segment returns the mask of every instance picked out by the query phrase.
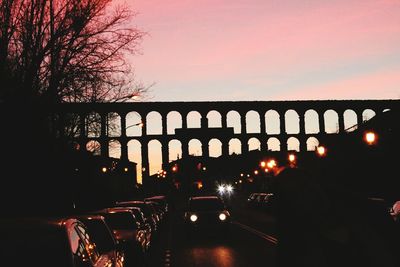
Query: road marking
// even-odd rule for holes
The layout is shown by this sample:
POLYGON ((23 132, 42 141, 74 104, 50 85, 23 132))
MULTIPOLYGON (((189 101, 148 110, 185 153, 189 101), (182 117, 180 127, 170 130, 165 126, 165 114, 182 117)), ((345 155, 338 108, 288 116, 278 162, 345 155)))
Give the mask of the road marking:
POLYGON ((164 262, 164 266, 167 267, 171 266, 171 251, 170 249, 166 249, 165 252, 164 262))
POLYGON ((243 229, 248 231, 270 242, 274 244, 277 244, 278 242, 278 240, 274 237, 261 232, 251 227, 235 221, 236 222, 231 222, 234 224, 242 228, 243 229))

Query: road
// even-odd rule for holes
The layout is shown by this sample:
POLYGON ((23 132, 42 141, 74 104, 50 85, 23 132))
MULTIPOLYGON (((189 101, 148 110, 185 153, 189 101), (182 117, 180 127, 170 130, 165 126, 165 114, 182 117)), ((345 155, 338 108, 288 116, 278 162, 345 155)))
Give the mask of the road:
POLYGON ((275 237, 275 221, 273 216, 262 210, 250 209, 245 205, 245 194, 239 194, 231 199, 230 199, 231 213, 233 220, 229 233, 225 235, 216 231, 202 231, 189 236, 183 230, 183 223, 182 218, 183 214, 182 207, 178 207, 170 216, 156 240, 148 262, 151 267, 176 267, 184 266, 215 267, 264 266, 276 266, 276 247, 277 241, 275 237))

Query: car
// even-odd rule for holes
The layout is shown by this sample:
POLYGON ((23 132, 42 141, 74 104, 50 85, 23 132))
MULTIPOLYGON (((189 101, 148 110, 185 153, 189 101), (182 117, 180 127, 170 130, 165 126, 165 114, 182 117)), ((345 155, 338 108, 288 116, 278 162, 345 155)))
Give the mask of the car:
POLYGON ((104 267, 112 266, 112 260, 109 254, 101 254, 98 250, 96 244, 90 235, 84 223, 74 218, 64 218, 60 219, 48 218, 14 218, 12 219, 2 219, 0 223, 2 226, 0 230, 1 239, 0 244, 0 255, 3 260, 7 261, 7 266, 19 267, 32 266, 51 267, 49 266, 68 267, 104 267))
POLYGON ((90 235, 93 239, 98 249, 99 253, 109 255, 113 262, 113 267, 125 267, 124 256, 124 251, 117 245, 119 245, 112 232, 108 226, 103 215, 79 215, 74 217, 83 222, 87 227, 88 231, 90 235))
POLYGON ((148 197, 144 199, 145 202, 150 201, 156 202, 160 204, 163 209, 164 213, 168 213, 169 207, 167 197, 163 195, 155 195, 157 196, 148 197))
POLYGON ((140 208, 144 215, 146 219, 146 221, 150 224, 153 235, 155 235, 158 230, 159 225, 159 218, 156 213, 154 209, 148 204, 143 201, 137 200, 133 200, 131 201, 123 201, 117 202, 116 201, 115 206, 122 207, 136 207, 140 208))
POLYGON ((139 225, 136 220, 133 213, 127 208, 108 208, 93 212, 95 214, 99 214, 104 216, 106 222, 112 231, 116 240, 118 241, 120 248, 124 251, 125 255, 126 264, 129 266, 141 266, 145 265, 145 256, 146 248, 145 233, 141 230, 139 225))
POLYGON ((153 210, 154 210, 157 215, 159 219, 159 223, 161 224, 164 218, 165 214, 164 210, 161 205, 157 202, 153 201, 145 201, 145 203, 149 204, 153 210))
POLYGON ((254 207, 261 207, 263 205, 264 201, 268 194, 267 193, 257 192, 258 193, 253 193, 248 197, 247 202, 248 205, 254 207))
POLYGON ((149 249, 151 244, 152 232, 150 224, 147 222, 141 209, 137 207, 119 207, 117 206, 113 208, 114 210, 123 209, 121 210, 128 209, 132 212, 135 217, 137 223, 139 228, 143 233, 144 231, 144 244, 143 244, 146 253, 149 249))
POLYGON ((186 211, 184 215, 184 220, 187 230, 191 231, 195 229, 206 228, 215 228, 224 230, 224 233, 228 231, 231 220, 231 216, 224 203, 222 199, 217 196, 198 196, 194 197, 190 197, 188 202, 188 206, 186 211))

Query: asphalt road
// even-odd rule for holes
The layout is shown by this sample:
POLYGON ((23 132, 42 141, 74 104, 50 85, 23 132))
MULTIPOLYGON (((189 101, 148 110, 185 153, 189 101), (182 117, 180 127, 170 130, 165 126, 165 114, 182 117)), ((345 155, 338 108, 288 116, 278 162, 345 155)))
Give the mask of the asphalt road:
POLYGON ((277 241, 274 235, 275 229, 275 221, 273 216, 264 211, 248 208, 245 204, 245 200, 246 194, 239 194, 230 199, 231 213, 233 220, 228 234, 220 233, 216 231, 201 231, 189 236, 186 233, 183 228, 183 213, 182 209, 178 207, 175 211, 171 213, 168 221, 166 221, 164 227, 155 241, 149 260, 149 266, 178 267, 183 266, 215 267, 262 266, 276 266, 276 247, 277 241))

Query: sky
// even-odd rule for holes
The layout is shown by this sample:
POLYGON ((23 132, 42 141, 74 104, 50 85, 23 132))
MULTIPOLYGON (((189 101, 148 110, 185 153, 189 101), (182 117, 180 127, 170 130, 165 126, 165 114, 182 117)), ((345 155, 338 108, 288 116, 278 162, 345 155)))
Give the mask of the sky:
MULTIPOLYGON (((186 101, 289 100, 350 99, 400 99, 400 0, 331 0, 327 1, 315 0, 132 0, 125 2, 137 15, 130 25, 147 32, 140 46, 140 53, 129 57, 135 69, 136 79, 147 85, 152 85, 149 93, 141 100, 150 101, 186 101)), ((151 174, 161 167, 160 146, 150 146, 150 162, 151 174)), ((138 152, 131 158, 140 164, 140 156, 138 152)), ((114 0, 118 4, 125 0, 114 0)), ((200 149, 196 147, 194 153, 200 149)))
POLYGON ((127 2, 137 15, 131 24, 148 33, 141 44, 140 54, 130 57, 135 69, 137 79, 148 85, 152 85, 147 101, 273 100, 330 99, 400 99, 400 0, 332 0, 328 1, 314 0, 136 0, 127 2))

